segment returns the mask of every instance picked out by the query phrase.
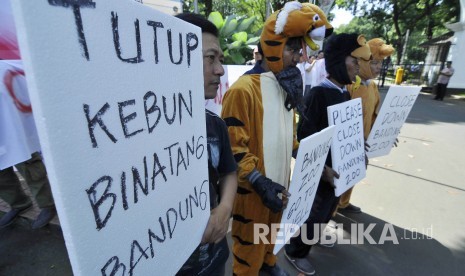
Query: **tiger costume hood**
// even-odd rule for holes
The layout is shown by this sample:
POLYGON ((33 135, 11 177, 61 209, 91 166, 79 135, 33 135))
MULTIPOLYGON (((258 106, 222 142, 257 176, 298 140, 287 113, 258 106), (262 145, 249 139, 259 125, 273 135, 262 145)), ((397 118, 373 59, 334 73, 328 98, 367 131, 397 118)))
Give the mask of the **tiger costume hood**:
POLYGON ((308 3, 302 3, 295 1, 286 3, 282 9, 274 13, 266 20, 263 31, 260 38, 260 42, 263 50, 265 60, 272 72, 276 74, 283 69, 283 50, 288 39, 294 37, 302 37, 304 42, 313 50, 318 50, 319 46, 313 40, 321 40, 333 33, 333 27, 329 23, 324 12, 318 6, 308 3))
MULTIPOLYGON (((392 55, 395 50, 392 45, 386 44, 384 40, 380 38, 374 38, 366 42, 370 48, 371 56, 370 60, 378 61, 382 62, 386 58, 392 55)), ((378 74, 374 74, 371 69, 369 61, 363 61, 359 62, 360 68, 360 77, 365 80, 374 78, 378 77, 378 74)))

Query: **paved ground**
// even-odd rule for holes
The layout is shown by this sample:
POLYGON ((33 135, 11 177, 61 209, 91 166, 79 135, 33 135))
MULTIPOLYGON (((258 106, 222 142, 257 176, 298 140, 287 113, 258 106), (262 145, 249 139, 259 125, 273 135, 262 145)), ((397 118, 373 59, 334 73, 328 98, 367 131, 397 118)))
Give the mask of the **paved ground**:
MULTIPOLYGON (((333 248, 314 247, 309 257, 314 264, 319 275, 463 275, 465 268, 465 234, 463 226, 465 222, 465 172, 464 168, 465 162, 465 101, 449 98, 443 102, 433 101, 430 94, 422 94, 418 99, 401 133, 399 147, 392 150, 391 155, 371 160, 366 177, 356 188, 351 201, 362 208, 363 213, 347 216, 338 215, 334 220, 339 224, 338 233, 348 239, 352 231, 351 224, 357 223, 366 229, 375 222, 371 236, 377 243, 385 230, 398 239, 398 244, 388 241, 384 244, 338 244, 333 248)), ((58 220, 51 225, 39 230, 30 230, 30 219, 36 217, 38 210, 34 209, 18 220, 9 228, 0 230, 0 275, 72 275, 71 269, 58 220)), ((281 251, 279 263, 293 275, 299 274, 284 259, 281 251)), ((7 211, 5 204, 0 202, 0 211, 7 211)), ((232 274, 229 268, 228 275, 232 274)))

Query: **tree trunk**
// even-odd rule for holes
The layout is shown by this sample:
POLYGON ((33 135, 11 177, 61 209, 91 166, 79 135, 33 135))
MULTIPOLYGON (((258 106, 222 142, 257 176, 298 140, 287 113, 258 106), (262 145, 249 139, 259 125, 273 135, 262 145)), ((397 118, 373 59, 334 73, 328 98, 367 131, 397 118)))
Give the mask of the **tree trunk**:
POLYGON ((213 0, 205 0, 205 15, 207 18, 212 11, 213 7, 213 0))

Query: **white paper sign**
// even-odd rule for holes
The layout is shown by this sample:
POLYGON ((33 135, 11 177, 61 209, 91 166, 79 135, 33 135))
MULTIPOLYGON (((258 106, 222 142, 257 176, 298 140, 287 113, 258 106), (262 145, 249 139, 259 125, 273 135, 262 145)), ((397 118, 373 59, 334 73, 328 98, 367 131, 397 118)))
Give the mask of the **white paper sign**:
POLYGON ((75 275, 174 275, 199 243, 209 217, 208 174, 202 66, 202 39, 200 29, 131 0, 62 0, 44 1, 17 0, 12 1, 22 56, 24 61, 34 115, 65 240, 75 275))
POLYGON ((363 117, 361 99, 359 98, 328 107, 328 119, 329 125, 336 125, 336 129, 333 138, 331 148, 332 168, 340 175, 339 179, 333 179, 336 186, 335 195, 339 196, 364 178, 366 174, 364 141, 363 132, 363 117))
POLYGON ((370 133, 367 140, 367 143, 370 147, 367 153, 367 157, 371 158, 388 155, 396 140, 401 128, 409 114, 419 94, 421 87, 415 86, 391 86, 384 100, 381 108, 370 133))
POLYGON ((289 190, 291 194, 287 208, 284 210, 280 226, 281 226, 276 239, 273 253, 277 254, 285 244, 296 232, 303 224, 309 216, 327 156, 332 141, 335 128, 334 126, 330 126, 317 133, 305 138, 300 141, 299 149, 294 168, 292 179, 289 190))

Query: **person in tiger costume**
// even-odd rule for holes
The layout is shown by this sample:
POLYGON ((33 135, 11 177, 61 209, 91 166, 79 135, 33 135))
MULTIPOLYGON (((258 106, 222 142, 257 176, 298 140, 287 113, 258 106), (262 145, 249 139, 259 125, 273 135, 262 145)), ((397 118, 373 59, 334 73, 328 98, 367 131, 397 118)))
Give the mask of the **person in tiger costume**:
MULTIPOLYGON (((263 63, 266 68, 265 73, 245 75, 241 76, 227 91, 223 100, 222 116, 227 125, 233 153, 238 164, 238 187, 233 210, 232 235, 233 243, 233 271, 235 275, 258 275, 261 270, 271 275, 289 275, 276 264, 277 259, 273 252, 274 244, 265 244, 262 240, 254 241, 254 225, 265 225, 269 227, 275 223, 279 223, 287 201, 291 159, 298 146, 294 133, 294 109, 303 110, 301 103, 303 89, 301 73, 296 66, 300 58, 302 48, 305 44, 316 50, 317 46, 313 41, 329 36, 333 29, 322 11, 315 5, 295 1, 286 3, 284 7, 270 16, 265 23, 260 42, 264 55, 263 63)), ((269 234, 267 240, 272 242, 269 234)))
MULTIPOLYGON (((361 98, 362 102, 364 138, 367 140, 372 127, 377 117, 380 105, 380 97, 377 83, 373 81, 380 75, 383 60, 393 54, 394 50, 393 46, 387 44, 380 38, 375 38, 368 41, 367 43, 371 51, 371 57, 369 60, 359 59, 359 64, 360 68, 359 75, 361 79, 361 83, 348 85, 347 87, 352 99, 361 98)), ((347 213, 361 213, 361 208, 350 203, 350 200, 353 189, 352 187, 340 196, 339 205, 338 203, 337 211, 344 214, 347 213)))
MULTIPOLYGON (((358 60, 362 59, 369 60, 371 53, 363 35, 342 33, 331 36, 326 42, 324 51, 325 59, 325 65, 328 76, 318 85, 311 88, 310 92, 305 95, 303 101, 306 107, 297 129, 297 137, 299 141, 320 131, 329 126, 327 108, 329 106, 340 104, 350 100, 350 95, 346 89, 346 85, 351 84, 356 81, 356 77, 359 73, 359 68, 358 60)), ((302 226, 299 234, 291 238, 289 243, 285 245, 284 255, 295 268, 306 275, 315 275, 315 270, 308 257, 315 240, 319 240, 319 233, 318 228, 322 229, 329 221, 339 201, 339 197, 335 195, 334 178, 323 175, 320 179, 313 204, 309 216, 302 226)), ((330 151, 327 156, 325 168, 332 167, 332 156, 330 151)), ((324 239, 319 243, 328 245, 324 239)), ((337 172, 334 177, 339 178, 337 172)))

